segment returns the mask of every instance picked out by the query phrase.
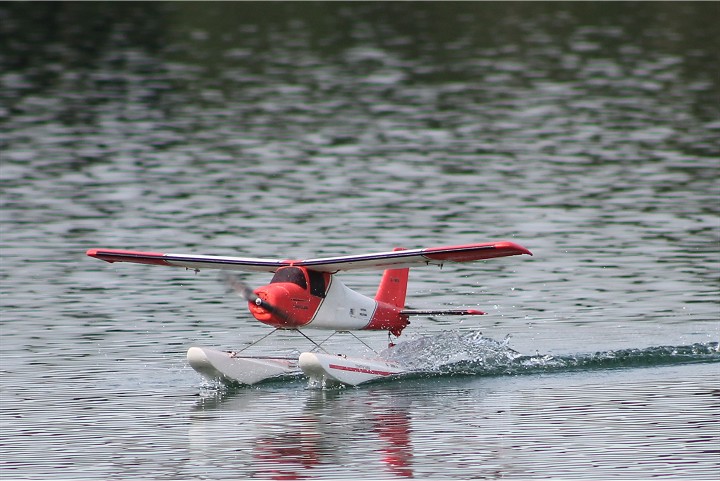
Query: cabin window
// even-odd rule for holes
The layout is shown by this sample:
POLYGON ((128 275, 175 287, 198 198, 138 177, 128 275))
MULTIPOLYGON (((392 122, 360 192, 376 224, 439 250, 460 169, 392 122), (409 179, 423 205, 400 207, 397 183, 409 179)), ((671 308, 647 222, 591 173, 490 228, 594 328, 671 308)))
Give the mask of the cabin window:
POLYGON ((324 298, 325 296, 325 292, 326 288, 325 281, 325 277, 323 273, 316 271, 308 270, 308 274, 310 282, 310 291, 313 296, 324 298))
POLYGON ((292 283, 297 285, 304 289, 307 289, 307 282, 303 270, 296 267, 286 267, 277 270, 270 283, 292 283))

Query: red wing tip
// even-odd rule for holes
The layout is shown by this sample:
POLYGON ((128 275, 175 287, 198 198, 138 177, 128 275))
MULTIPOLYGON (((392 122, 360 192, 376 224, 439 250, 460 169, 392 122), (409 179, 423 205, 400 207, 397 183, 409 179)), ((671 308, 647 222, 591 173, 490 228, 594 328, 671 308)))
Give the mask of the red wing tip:
POLYGON ((515 255, 527 254, 532 256, 532 253, 524 247, 516 243, 508 241, 493 242, 430 248, 424 250, 424 255, 435 260, 449 260, 458 262, 462 262, 515 255), (483 255, 482 252, 485 248, 498 253, 494 254, 489 252, 483 255), (469 254, 462 253, 469 250, 469 254), (478 251, 477 253, 472 251, 478 251))
MULTIPOLYGON (((103 260, 101 254, 98 253, 102 250, 101 249, 93 248, 95 249, 91 249, 87 250, 86 255, 92 257, 97 258, 103 260)), ((110 262, 112 261, 107 261, 110 262)))
POLYGON ((526 254, 532 256, 532 252, 520 245, 516 243, 508 241, 501 241, 503 242, 498 242, 494 244, 494 248, 507 249, 511 249, 516 251, 520 254, 526 254))
POLYGON ((118 261, 160 264, 165 264, 163 253, 125 250, 119 249, 112 249, 95 248, 87 250, 86 255, 111 263, 118 261))
POLYGON ((468 315, 485 315, 486 313, 486 312, 478 310, 469 309, 466 311, 468 315))

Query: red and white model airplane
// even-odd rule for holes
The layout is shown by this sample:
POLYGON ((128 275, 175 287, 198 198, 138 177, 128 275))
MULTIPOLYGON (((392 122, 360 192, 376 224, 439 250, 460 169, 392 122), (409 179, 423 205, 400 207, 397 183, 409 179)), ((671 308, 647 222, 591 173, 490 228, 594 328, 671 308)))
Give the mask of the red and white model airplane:
MULTIPOLYGON (((413 310, 405 307, 409 267, 476 261, 498 257, 526 254, 533 255, 525 248, 510 241, 418 249, 397 249, 389 252, 300 260, 285 260, 146 252, 111 249, 89 249, 86 255, 110 262, 124 262, 181 267, 194 270, 213 269, 275 273, 269 284, 253 290, 239 281, 230 279, 230 285, 247 300, 250 312, 258 320, 277 329, 300 329, 312 328, 339 331, 364 330, 384 330, 395 336, 400 335, 412 316, 463 315, 480 315, 484 312, 470 309, 434 310, 413 310), (357 269, 385 269, 375 298, 367 297, 347 287, 334 276, 337 272, 357 269)), ((304 352, 297 358, 245 356, 199 347, 191 347, 187 354, 190 365, 205 377, 244 384, 253 384, 268 378, 303 372, 315 382, 355 385, 372 380, 405 372, 403 367, 387 360, 358 358, 315 352, 304 352)))

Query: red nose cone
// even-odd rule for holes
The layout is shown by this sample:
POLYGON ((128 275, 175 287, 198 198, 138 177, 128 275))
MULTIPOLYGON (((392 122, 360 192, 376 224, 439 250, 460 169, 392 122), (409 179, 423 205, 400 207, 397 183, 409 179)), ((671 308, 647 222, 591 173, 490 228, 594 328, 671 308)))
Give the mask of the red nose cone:
POLYGON ((297 327, 294 322, 291 294, 284 285, 277 283, 262 287, 253 292, 263 301, 259 305, 254 302, 249 302, 248 307, 252 315, 259 321, 277 328, 290 328, 297 327), (262 307, 263 303, 267 307, 262 307))
MULTIPOLYGON (((248 301, 248 307, 252 315, 259 321, 267 324, 271 324, 272 319, 272 315, 269 311, 252 301, 248 301)), ((268 292, 262 289, 258 289, 253 292, 263 301, 268 303, 271 305, 275 305, 268 298, 268 292)))
MULTIPOLYGON (((252 301, 248 301, 248 308, 251 314, 258 320, 265 323, 270 320, 271 314, 266 310, 252 301)), ((257 291, 255 293, 259 295, 257 291)))

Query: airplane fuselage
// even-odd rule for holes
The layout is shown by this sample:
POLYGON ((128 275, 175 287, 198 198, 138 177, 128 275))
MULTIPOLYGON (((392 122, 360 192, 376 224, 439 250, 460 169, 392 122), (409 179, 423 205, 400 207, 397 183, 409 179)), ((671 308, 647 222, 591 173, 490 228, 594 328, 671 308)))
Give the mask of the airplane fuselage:
POLYGON ((388 330, 397 336, 408 323, 407 316, 400 315, 401 307, 378 301, 355 291, 349 288, 331 274, 313 271, 300 267, 291 266, 279 269, 270 284, 256 289, 255 293, 264 301, 277 308, 277 312, 272 312, 252 302, 247 303, 251 314, 259 321, 274 327, 286 329, 311 328, 338 330, 388 330))

